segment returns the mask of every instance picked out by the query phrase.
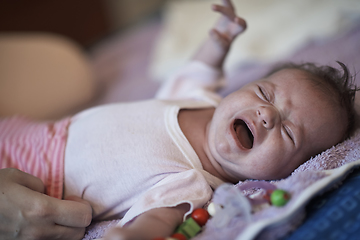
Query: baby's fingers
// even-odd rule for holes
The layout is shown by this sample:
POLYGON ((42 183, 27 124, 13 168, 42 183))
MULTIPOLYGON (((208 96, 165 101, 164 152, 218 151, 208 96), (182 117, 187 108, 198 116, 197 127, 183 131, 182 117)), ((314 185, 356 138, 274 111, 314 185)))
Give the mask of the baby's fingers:
POLYGON ((222 0, 224 6, 234 9, 234 7, 231 1, 232 0, 222 0))
POLYGON ((220 13, 225 16, 230 20, 233 21, 235 17, 236 17, 235 12, 233 8, 228 8, 230 7, 215 4, 213 5, 212 6, 212 10, 220 13))
POLYGON ((235 17, 234 20, 235 23, 241 27, 242 28, 238 30, 238 33, 240 33, 246 29, 247 28, 247 24, 245 20, 244 19, 239 17, 235 17))

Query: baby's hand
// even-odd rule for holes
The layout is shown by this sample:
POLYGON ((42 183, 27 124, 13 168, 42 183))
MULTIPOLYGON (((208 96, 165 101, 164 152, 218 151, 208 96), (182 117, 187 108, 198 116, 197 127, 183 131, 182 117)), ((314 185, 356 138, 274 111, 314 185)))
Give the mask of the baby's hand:
POLYGON ((107 233, 104 240, 133 240, 142 239, 138 236, 137 236, 136 232, 133 231, 126 228, 117 227, 110 229, 107 233))
POLYGON ((220 5, 214 4, 212 7, 213 10, 222 14, 221 18, 218 21, 213 28, 210 33, 211 38, 217 42, 222 48, 227 49, 229 48, 231 43, 234 39, 237 36, 246 29, 246 24, 245 20, 237 16, 236 17, 235 9, 233 5, 230 0, 222 0, 223 4, 224 5, 220 5))

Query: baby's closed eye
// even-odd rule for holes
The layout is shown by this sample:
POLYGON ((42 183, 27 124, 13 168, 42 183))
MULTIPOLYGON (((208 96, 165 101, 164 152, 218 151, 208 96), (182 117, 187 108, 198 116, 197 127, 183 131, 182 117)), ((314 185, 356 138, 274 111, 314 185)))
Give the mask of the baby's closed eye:
POLYGON ((295 144, 295 139, 292 131, 289 126, 288 126, 284 124, 282 124, 282 127, 287 136, 288 137, 289 137, 291 141, 295 144))
POLYGON ((264 100, 268 102, 270 102, 271 99, 270 96, 266 90, 266 89, 260 86, 258 86, 258 89, 261 95, 261 96, 263 99, 264 100))

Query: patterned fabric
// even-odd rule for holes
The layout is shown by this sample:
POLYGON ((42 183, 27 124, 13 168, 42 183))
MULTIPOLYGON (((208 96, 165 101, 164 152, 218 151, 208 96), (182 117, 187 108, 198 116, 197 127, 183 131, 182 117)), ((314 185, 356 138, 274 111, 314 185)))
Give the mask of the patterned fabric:
POLYGON ((303 225, 298 228, 294 233, 284 239, 289 240, 299 240, 305 239, 309 240, 316 239, 338 239, 336 240, 345 239, 343 240, 359 239, 360 231, 360 191, 359 187, 360 183, 360 169, 358 168, 351 174, 344 181, 342 186, 317 197, 309 203, 308 207, 306 208, 307 216, 303 225))
POLYGON ((47 122, 37 123, 25 118, 17 117, 13 117, 0 120, 0 168, 16 168, 20 170, 33 175, 41 179, 45 186, 47 195, 61 199, 63 191, 63 178, 64 170, 63 163, 67 133, 67 129, 70 122, 70 118, 64 119, 55 123, 51 122, 47 122))

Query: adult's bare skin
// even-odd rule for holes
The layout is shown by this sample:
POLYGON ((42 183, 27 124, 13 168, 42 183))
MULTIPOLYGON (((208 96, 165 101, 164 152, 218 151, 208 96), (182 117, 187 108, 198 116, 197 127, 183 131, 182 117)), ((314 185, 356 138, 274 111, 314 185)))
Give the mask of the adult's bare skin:
POLYGON ((92 217, 92 210, 90 204, 79 198, 75 197, 65 200, 61 200, 48 196, 44 194, 44 184, 40 179, 16 169, 6 168, 8 169, 0 169, 0 239, 8 240, 17 239, 32 239, 36 240, 41 239, 66 239, 73 240, 82 238, 85 231, 85 227, 90 224, 92 217))
POLYGON ((0 117, 7 117, 17 115, 24 116, 39 120, 56 120, 74 114, 88 106, 97 95, 99 88, 92 66, 88 57, 83 49, 75 43, 69 39, 55 35, 50 34, 30 33, 0 33, 0 117))

